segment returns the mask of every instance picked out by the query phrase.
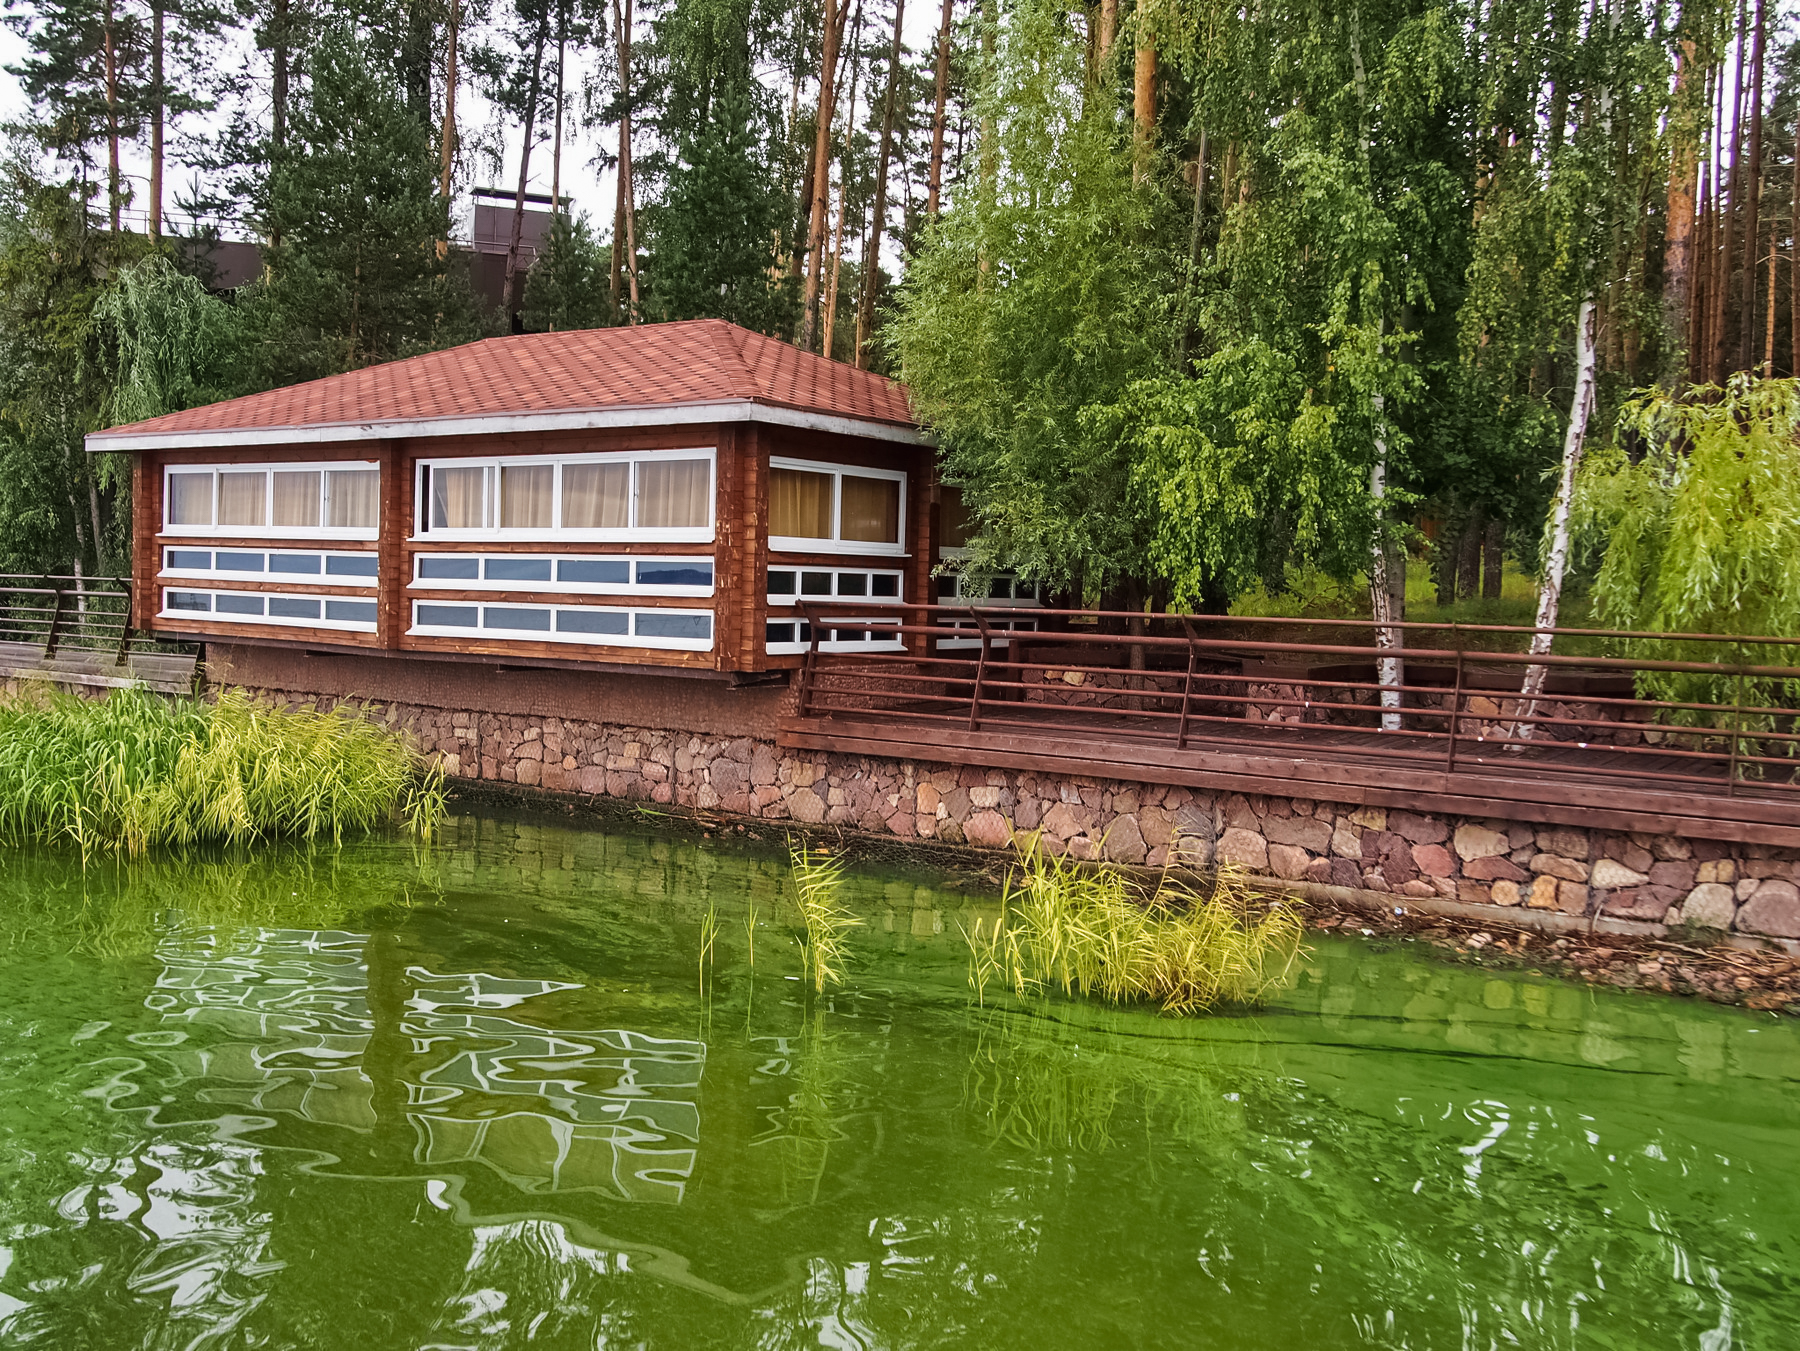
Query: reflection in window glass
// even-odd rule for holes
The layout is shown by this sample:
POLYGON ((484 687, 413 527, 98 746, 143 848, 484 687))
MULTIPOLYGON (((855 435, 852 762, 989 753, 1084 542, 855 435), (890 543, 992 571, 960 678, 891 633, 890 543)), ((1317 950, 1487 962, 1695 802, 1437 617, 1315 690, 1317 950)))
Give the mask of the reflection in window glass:
POLYGON ((832 493, 833 477, 829 474, 773 467, 770 472, 769 505, 769 531, 770 535, 815 539, 831 539, 832 493))
POLYGON ((630 463, 611 464, 568 464, 562 470, 562 513, 561 524, 564 529, 625 529, 629 524, 630 463))
POLYGON ((250 472, 222 472, 218 475, 219 487, 219 508, 218 521, 221 526, 262 527, 266 524, 268 474, 263 471, 250 472))
POLYGON ((273 475, 273 524, 278 527, 317 528, 320 523, 321 476, 320 471, 275 471, 273 475))
POLYGON ((940 529, 940 546, 946 548, 964 548, 980 528, 969 510, 960 486, 946 484, 941 488, 940 529))
POLYGON ((556 623, 558 632, 622 636, 627 635, 629 616, 625 611, 605 611, 594 609, 562 609, 557 611, 556 623))
POLYGON ((449 467, 437 466, 430 474, 431 508, 430 526, 434 529, 461 529, 474 530, 483 528, 485 512, 486 470, 481 467, 449 467))
POLYGON ((168 477, 167 521, 170 526, 197 526, 210 527, 213 523, 213 475, 209 472, 195 473, 171 473, 168 477))
POLYGON ((899 543, 900 486, 897 481, 845 474, 841 476, 840 538, 846 541, 894 544, 899 543))
POLYGON ((334 470, 327 473, 328 525, 335 529, 374 530, 377 526, 380 473, 373 469, 334 470))
POLYGON ((710 613, 673 611, 639 611, 636 616, 636 636, 648 638, 707 640, 712 636, 712 617, 710 613))
POLYGON ((703 528, 709 523, 710 464, 703 459, 640 462, 638 466, 638 497, 636 526, 645 529, 703 528))
POLYGON ((566 583, 623 585, 630 583, 630 563, 623 559, 561 559, 557 565, 557 580, 566 583))
POLYGON ((554 466, 550 464, 502 466, 500 473, 501 527, 507 529, 524 529, 547 530, 552 526, 554 466))

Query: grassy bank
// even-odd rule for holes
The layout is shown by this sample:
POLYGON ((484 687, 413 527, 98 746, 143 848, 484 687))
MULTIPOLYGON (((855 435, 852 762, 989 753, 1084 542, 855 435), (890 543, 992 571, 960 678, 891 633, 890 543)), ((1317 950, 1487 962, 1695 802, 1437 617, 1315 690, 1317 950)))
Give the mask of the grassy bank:
POLYGON ((136 855, 155 847, 287 838, 339 840, 346 834, 398 822, 417 834, 429 834, 444 813, 441 777, 426 769, 410 743, 349 711, 288 711, 257 704, 240 692, 227 692, 214 703, 168 699, 130 688, 99 701, 40 691, 0 704, 0 842, 73 843, 85 853, 104 850, 136 855))

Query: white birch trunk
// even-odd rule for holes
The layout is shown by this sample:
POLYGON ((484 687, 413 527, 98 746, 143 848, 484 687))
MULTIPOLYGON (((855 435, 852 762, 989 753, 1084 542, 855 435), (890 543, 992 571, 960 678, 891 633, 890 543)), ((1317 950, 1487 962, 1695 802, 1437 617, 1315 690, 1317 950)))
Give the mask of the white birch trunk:
MULTIPOLYGON (((1370 493, 1376 505, 1376 524, 1372 542, 1369 575, 1372 617, 1376 624, 1375 641, 1378 651, 1394 652, 1403 646, 1402 630, 1396 627, 1395 587, 1390 573, 1394 562, 1385 530, 1385 505, 1387 466, 1387 446, 1385 434, 1385 396, 1378 394, 1373 397, 1376 421, 1376 458, 1371 470, 1370 493)), ((1397 656, 1380 656, 1376 661, 1377 682, 1380 687, 1381 727, 1384 731, 1401 731, 1404 672, 1403 659, 1397 656)))
MULTIPOLYGON (((1535 657, 1547 655, 1551 651, 1571 545, 1572 498, 1596 391, 1596 311, 1592 293, 1584 296, 1578 311, 1576 330, 1576 381, 1557 492, 1550 524, 1550 540, 1540 582, 1534 634, 1528 652, 1535 657)), ((1520 712, 1511 734, 1522 741, 1532 738, 1537 712, 1537 698, 1543 691, 1548 672, 1547 665, 1537 664, 1527 666, 1521 688, 1520 712)))

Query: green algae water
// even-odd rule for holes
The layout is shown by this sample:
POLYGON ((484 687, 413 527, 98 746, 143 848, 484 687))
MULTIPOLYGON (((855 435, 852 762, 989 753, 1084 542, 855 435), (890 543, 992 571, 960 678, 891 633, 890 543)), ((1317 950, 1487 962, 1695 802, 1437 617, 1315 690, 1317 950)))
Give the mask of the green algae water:
POLYGON ((1062 1000, 971 1004, 960 927, 993 913, 992 895, 871 868, 853 869, 845 893, 859 915, 845 988, 814 999, 802 987, 780 854, 645 834, 462 816, 430 850, 390 842, 226 860, 94 865, 43 852, 0 855, 0 1344, 62 1348, 1091 1348, 1790 1348, 1800 1344, 1800 1028, 1767 1015, 1464 967, 1338 937, 1319 940, 1297 986, 1267 1009, 1180 1020, 1062 1000), (709 910, 717 929, 710 972, 699 957, 709 910))

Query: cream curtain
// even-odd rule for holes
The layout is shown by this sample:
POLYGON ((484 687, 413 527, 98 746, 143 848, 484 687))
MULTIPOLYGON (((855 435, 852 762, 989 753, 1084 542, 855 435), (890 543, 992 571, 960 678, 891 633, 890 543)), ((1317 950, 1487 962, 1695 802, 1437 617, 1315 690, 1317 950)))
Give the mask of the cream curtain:
POLYGON ((846 473, 841 476, 840 539, 847 541, 898 544, 900 525, 900 484, 894 480, 863 477, 846 473))
POLYGON ((486 470, 481 467, 452 467, 436 466, 431 471, 431 528, 436 529, 480 529, 484 527, 484 515, 486 470))
POLYGON ((372 530, 377 527, 379 512, 379 494, 380 474, 377 469, 329 471, 327 479, 329 524, 334 529, 372 530))
POLYGON ((640 462, 638 468, 638 494, 637 527, 649 529, 704 528, 709 522, 710 464, 705 459, 640 462))
POLYGON ((210 527, 213 523, 213 474, 209 471, 196 473, 171 473, 168 478, 167 522, 171 526, 197 526, 210 527))
POLYGON ((507 529, 547 530, 551 528, 554 499, 554 466, 550 464, 521 466, 503 466, 500 471, 501 527, 507 529))
POLYGON ((253 472, 220 472, 219 477, 219 526, 264 527, 267 523, 267 493, 269 476, 267 471, 260 470, 253 472))
POLYGON ((320 471, 275 471, 273 475, 273 524, 278 527, 317 528, 320 523, 321 476, 320 471))
POLYGON ((561 526, 565 529, 625 529, 629 524, 630 467, 628 462, 565 464, 562 470, 562 507, 561 526))
POLYGON ((770 476, 769 535, 826 540, 831 538, 832 494, 832 475, 782 468, 772 468, 770 476))

